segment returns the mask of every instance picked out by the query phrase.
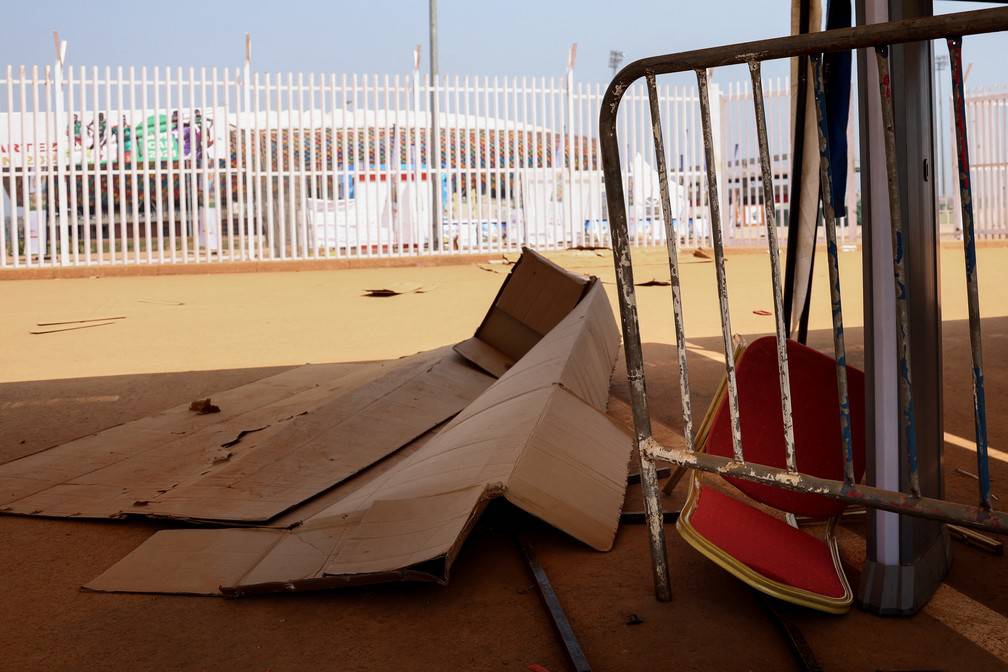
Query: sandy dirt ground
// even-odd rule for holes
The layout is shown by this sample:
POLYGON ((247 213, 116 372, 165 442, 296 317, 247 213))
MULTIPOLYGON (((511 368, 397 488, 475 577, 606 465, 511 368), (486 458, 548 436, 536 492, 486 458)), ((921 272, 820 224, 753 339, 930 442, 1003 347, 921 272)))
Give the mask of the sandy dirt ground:
MULTIPOLYGON (((167 525, 147 522, 89 522, 0 517, 0 670, 525 670, 536 662, 555 672, 570 668, 508 530, 516 524, 527 530, 595 670, 793 670, 790 650, 749 589, 686 546, 670 526, 667 533, 675 599, 663 605, 653 599, 647 540, 642 526, 625 525, 612 552, 600 554, 537 522, 498 507, 479 525, 456 562, 449 586, 405 585, 236 600, 171 596, 88 594, 78 588, 167 525), (629 626, 631 613, 644 622, 629 626)), ((471 336, 507 271, 506 265, 456 266, 220 275, 0 281, 0 463, 303 363, 389 359, 471 336), (34 336, 37 323, 125 315, 108 326, 34 336), (391 298, 364 298, 366 288, 413 281, 430 291, 391 298)), ((880 618, 855 610, 842 618, 788 608, 826 670, 1005 669, 1008 665, 1008 579, 1006 560, 954 543, 953 566, 939 600, 912 619, 880 618)), ((948 498, 972 502, 975 484, 954 469, 975 470, 975 455, 953 437, 973 438, 962 250, 947 246, 942 253, 945 374, 946 485, 948 498)), ((992 445, 1005 451, 1008 440, 1008 248, 983 248, 979 257, 992 445)), ((723 372, 712 263, 684 255, 682 269, 695 408, 705 408, 723 372)), ((648 376, 659 440, 674 442, 680 423, 670 295, 667 286, 638 289, 648 376)), ((753 311, 772 311, 767 255, 739 253, 728 257, 733 329, 748 336, 772 332, 773 318, 753 311)), ((850 359, 862 363, 860 253, 847 252, 841 258, 850 359)), ((612 260, 606 252, 581 251, 550 255, 565 267, 599 276, 614 300, 612 260)), ((817 265, 809 344, 828 351, 831 346, 824 263, 817 265)), ((636 254, 637 280, 668 278, 667 264, 658 251, 636 254)), ((610 414, 622 423, 630 420, 621 362, 614 379, 610 414)), ((1008 503, 1008 462, 992 459, 993 489, 1008 503)), ((626 508, 640 508, 639 492, 632 486, 626 508)), ((856 543, 864 529, 854 523, 845 534, 856 543)), ((684 498, 680 487, 665 502, 671 509, 684 498)))

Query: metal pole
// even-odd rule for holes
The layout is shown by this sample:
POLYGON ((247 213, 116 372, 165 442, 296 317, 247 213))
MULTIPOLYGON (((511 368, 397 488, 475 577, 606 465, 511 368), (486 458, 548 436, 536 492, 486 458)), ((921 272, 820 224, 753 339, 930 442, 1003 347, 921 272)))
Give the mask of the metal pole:
POLYGON ((919 476, 912 391, 909 314, 906 265, 906 231, 903 221, 897 160, 895 124, 890 75, 890 56, 889 45, 880 45, 875 48, 878 69, 882 114, 892 236, 893 260, 896 295, 896 313, 900 445, 905 448, 908 460, 910 492, 914 497, 920 497, 919 476))
POLYGON ((844 335, 836 229, 835 209, 832 200, 832 176, 831 159, 827 137, 828 133, 828 122, 823 81, 823 58, 815 54, 812 58, 813 66, 813 87, 817 120, 817 133, 820 156, 819 167, 825 234, 826 234, 834 349, 836 368, 845 487, 854 487, 856 481, 853 463, 853 434, 848 389, 845 340, 844 335))
POLYGON ((965 103, 962 68, 962 37, 952 37, 947 39, 952 65, 953 116, 956 132, 956 154, 958 158, 958 178, 962 216, 971 350, 973 370, 974 407, 980 506, 988 510, 991 506, 985 394, 981 342, 981 327, 978 288, 976 249, 965 103))
POLYGON ((429 38, 430 60, 430 97, 431 119, 431 146, 428 151, 434 151, 432 163, 429 169, 430 173, 432 194, 432 251, 440 249, 440 217, 441 213, 440 198, 440 174, 435 171, 435 167, 439 167, 440 161, 439 107, 436 86, 438 71, 437 16, 437 0, 429 0, 429 38))

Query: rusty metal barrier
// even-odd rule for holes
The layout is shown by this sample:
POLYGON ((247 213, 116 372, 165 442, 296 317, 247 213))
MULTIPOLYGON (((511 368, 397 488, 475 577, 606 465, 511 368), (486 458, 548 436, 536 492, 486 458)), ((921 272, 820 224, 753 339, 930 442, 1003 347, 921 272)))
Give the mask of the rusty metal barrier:
POLYGON ((991 510, 974 226, 963 88, 961 36, 1008 30, 1008 8, 997 8, 828 31, 645 58, 628 65, 614 77, 602 101, 599 127, 627 371, 654 571, 657 599, 670 599, 664 531, 655 460, 799 492, 814 493, 849 503, 1002 533, 1008 532, 1008 512, 991 510), (953 98, 961 199, 973 373, 979 504, 974 506, 920 496, 910 374, 910 342, 903 248, 906 232, 901 216, 889 63, 889 45, 947 38, 952 64, 953 98), (896 305, 900 440, 909 468, 909 492, 893 491, 857 483, 854 476, 851 419, 847 392, 846 363, 836 229, 822 77, 822 54, 864 48, 874 48, 879 72, 893 246, 896 305), (826 236, 839 406, 837 431, 841 433, 844 467, 843 481, 820 478, 799 472, 796 467, 779 257, 760 65, 763 61, 804 55, 811 57, 820 149, 820 176, 826 236), (722 234, 708 92, 708 68, 747 63, 751 75, 770 259, 786 459, 785 469, 745 461, 734 364, 722 234), (697 452, 694 438, 681 290, 657 90, 656 76, 694 70, 699 86, 715 268, 722 329, 733 451, 731 458, 697 452), (621 97, 629 86, 641 78, 646 79, 667 241, 676 342, 679 365, 685 449, 667 448, 653 439, 648 406, 616 126, 621 97))

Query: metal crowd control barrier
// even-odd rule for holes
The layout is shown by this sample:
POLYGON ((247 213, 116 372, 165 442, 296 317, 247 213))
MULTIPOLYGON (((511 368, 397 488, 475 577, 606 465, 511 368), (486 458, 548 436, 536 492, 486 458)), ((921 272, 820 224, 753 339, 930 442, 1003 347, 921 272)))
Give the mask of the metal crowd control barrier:
POLYGON ((630 64, 615 76, 602 101, 599 126, 627 370, 658 600, 671 598, 655 459, 685 467, 753 481, 782 489, 818 494, 850 503, 1002 533, 1008 532, 1008 513, 991 509, 974 227, 962 76, 961 43, 964 35, 1008 30, 1008 8, 997 8, 814 33, 646 58, 630 64), (889 45, 946 38, 950 50, 972 353, 979 491, 979 505, 973 506, 920 496, 910 373, 910 354, 903 249, 906 232, 901 213, 889 64, 889 45), (910 492, 891 491, 855 482, 850 411, 848 404, 843 323, 836 234, 822 75, 822 53, 874 47, 878 66, 883 119, 896 292, 900 440, 909 470, 910 492), (820 478, 799 472, 796 467, 786 344, 788 334, 783 319, 779 255, 760 66, 762 61, 803 55, 811 57, 819 134, 820 174, 827 247, 839 405, 837 431, 841 432, 844 466, 844 481, 820 478), (748 63, 752 83, 771 269, 786 458, 785 469, 745 461, 731 341, 731 330, 708 91, 708 68, 748 63), (673 230, 656 76, 694 70, 698 80, 709 195, 714 257, 723 339, 733 450, 731 459, 695 451, 676 236, 673 230), (616 126, 621 97, 629 86, 641 78, 646 79, 667 239, 685 442, 684 449, 667 448, 653 439, 647 397, 616 126))

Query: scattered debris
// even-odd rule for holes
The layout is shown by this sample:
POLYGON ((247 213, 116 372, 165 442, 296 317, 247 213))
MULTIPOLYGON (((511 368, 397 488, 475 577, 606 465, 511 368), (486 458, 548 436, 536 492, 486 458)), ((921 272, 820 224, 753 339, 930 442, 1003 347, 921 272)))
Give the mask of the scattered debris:
POLYGON ((219 413, 221 411, 220 407, 212 403, 211 402, 211 398, 204 398, 206 399, 195 400, 190 403, 189 410, 193 411, 200 415, 219 413))
POLYGON ((100 322, 96 323, 80 324, 76 326, 65 327, 53 329, 39 330, 31 330, 29 333, 33 335, 39 335, 70 331, 115 324, 114 320, 106 322, 100 322))
POLYGON ((698 248, 693 251, 692 256, 697 258, 706 259, 712 259, 711 253, 705 248, 698 248))
POLYGON ((810 646, 797 625, 779 608, 776 600, 760 591, 752 590, 757 601, 777 627, 786 640, 800 670, 804 672, 822 672, 822 668, 810 646))
POLYGON ((752 311, 753 315, 764 316, 772 316, 771 312, 764 309, 757 309, 752 311))
POLYGON ((635 283, 635 285, 640 287, 663 286, 670 286, 671 282, 666 280, 656 279, 658 278, 653 278, 646 281, 642 282, 635 283))
POLYGON ((639 615, 635 613, 631 613, 627 619, 626 624, 631 626, 643 624, 645 622, 639 615))
POLYGON ((229 461, 232 456, 232 452, 228 450, 229 451, 220 451, 213 456, 211 460, 211 464, 214 465, 220 464, 229 461))
POLYGON ((1003 543, 999 540, 968 528, 952 524, 947 524, 946 526, 952 538, 985 551, 994 555, 1000 556, 1004 556, 1004 548, 1003 543))
POLYGON ((126 319, 126 316, 110 316, 112 317, 93 318, 76 320, 58 321, 52 322, 36 323, 36 326, 44 327, 47 326, 54 326, 74 324, 80 324, 98 322, 112 321, 126 319))
POLYGON ((499 259, 494 259, 488 260, 488 264, 500 264, 510 266, 516 264, 516 260, 512 260, 505 256, 503 256, 499 259))
POLYGON ((375 297, 388 297, 414 293, 419 294, 426 293, 432 291, 433 287, 425 287, 421 285, 413 283, 407 283, 398 283, 384 287, 368 289, 364 289, 364 296, 375 297))
POLYGON ((266 425, 264 426, 247 430, 241 430, 235 438, 220 445, 221 448, 229 448, 239 443, 243 438, 249 434, 264 430, 271 425, 266 425))
POLYGON ((493 273, 497 273, 498 274, 502 272, 490 266, 483 264, 477 264, 477 267, 482 270, 493 273))
POLYGON ((158 305, 173 306, 182 306, 186 305, 185 302, 179 301, 159 299, 152 299, 147 298, 143 299, 138 299, 138 302, 143 303, 158 305))
MULTIPOLYGON (((979 480, 978 476, 969 471, 962 468, 957 467, 956 472, 964 476, 971 478, 975 480, 979 480)), ((991 498, 995 501, 1000 501, 998 496, 992 492, 990 494, 991 498)))
POLYGON ((603 245, 577 245, 566 248, 569 251, 596 251, 596 252, 605 250, 607 251, 611 251, 611 246, 603 245))
POLYGON ((569 659, 575 672, 590 672, 591 668, 554 590, 545 570, 539 562, 532 545, 523 537, 519 536, 516 541, 536 582, 541 596, 546 606, 555 627, 562 641, 569 659))

